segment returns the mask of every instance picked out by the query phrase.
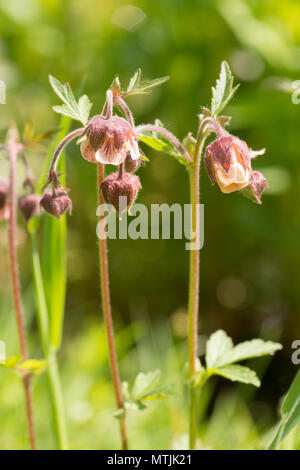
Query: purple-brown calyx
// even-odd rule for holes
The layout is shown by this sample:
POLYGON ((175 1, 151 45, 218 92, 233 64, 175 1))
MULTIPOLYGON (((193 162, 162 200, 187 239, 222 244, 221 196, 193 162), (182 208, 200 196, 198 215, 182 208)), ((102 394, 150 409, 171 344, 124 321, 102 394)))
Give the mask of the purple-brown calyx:
POLYGON ((122 163, 125 159, 127 154, 130 153, 132 160, 138 160, 140 154, 137 142, 137 136, 134 130, 127 120, 116 115, 107 118, 97 115, 92 118, 86 128, 86 140, 81 143, 81 152, 83 157, 87 160, 93 163, 98 163, 118 165, 122 163))
POLYGON ((54 216, 59 219, 63 214, 67 213, 67 212, 71 214, 72 210, 72 202, 68 195, 68 191, 64 188, 60 188, 54 191, 50 189, 46 189, 41 199, 40 204, 43 209, 49 214, 54 216))

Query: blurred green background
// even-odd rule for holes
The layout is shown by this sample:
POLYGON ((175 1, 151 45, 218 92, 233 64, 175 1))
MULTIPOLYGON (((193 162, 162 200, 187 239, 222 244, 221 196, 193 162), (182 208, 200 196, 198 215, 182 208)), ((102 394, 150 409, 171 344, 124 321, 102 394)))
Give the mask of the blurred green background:
MULTIPOLYGON (((278 416, 278 403, 298 369, 291 361, 291 341, 300 338, 300 305, 299 272, 300 254, 299 194, 300 184, 299 141, 300 107, 292 103, 291 96, 275 88, 274 76, 296 81, 300 76, 300 2, 296 0, 151 0, 132 1, 74 0, 0 0, 0 77, 7 85, 6 104, 0 106, 0 129, 3 137, 12 119, 22 128, 31 119, 39 132, 56 126, 60 119, 51 109, 58 101, 48 82, 49 72, 63 82, 68 80, 75 91, 84 80, 84 91, 94 103, 92 114, 101 112, 106 90, 117 73, 125 86, 137 68, 141 67, 146 79, 169 75, 171 80, 149 95, 129 99, 137 123, 152 122, 157 117, 181 139, 190 131, 196 132, 200 105, 208 105, 222 59, 227 60, 241 86, 225 113, 233 116, 230 131, 245 140, 254 150, 266 147, 266 155, 259 158, 253 167, 263 171, 270 182, 260 207, 238 194, 224 195, 212 186, 203 170, 201 178, 201 199, 205 206, 205 242, 201 255, 200 346, 202 352, 206 336, 219 328, 224 328, 236 342, 258 336, 282 342, 284 348, 273 359, 254 362, 253 366, 264 380, 261 390, 227 384, 221 378, 205 389, 201 433, 201 446, 212 448, 261 448, 267 443, 278 416)), ((184 248, 185 240, 110 240, 109 247, 112 302, 122 379, 131 381, 138 372, 162 368, 165 384, 173 384, 178 394, 152 404, 143 412, 132 412, 129 417, 130 447, 161 449, 185 445, 187 399, 180 383, 184 367, 186 347, 186 312, 188 269, 188 253, 184 248)), ((99 311, 99 288, 96 229, 96 167, 82 159, 75 143, 67 149, 67 183, 73 203, 73 215, 68 218, 68 284, 64 336, 60 362, 72 448, 115 448, 119 446, 118 425, 112 415, 114 404, 102 318, 99 311)), ((188 203, 188 178, 184 169, 173 158, 142 147, 151 161, 138 172, 143 186, 138 201, 150 207, 151 203, 188 203)), ((0 448, 25 448, 27 444, 23 391, 18 377, 12 372, 0 370, 0 448)), ((8 356, 19 353, 8 278, 7 225, 0 223, 0 339, 6 342, 8 356)), ((37 334, 28 238, 24 225, 19 221, 19 253, 31 357, 42 357, 37 334)), ((39 448, 54 448, 46 378, 42 376, 34 380, 34 394, 39 448)), ((38 176, 45 156, 34 154, 29 159, 38 176)), ((7 162, 1 160, 1 175, 7 174, 7 162)))

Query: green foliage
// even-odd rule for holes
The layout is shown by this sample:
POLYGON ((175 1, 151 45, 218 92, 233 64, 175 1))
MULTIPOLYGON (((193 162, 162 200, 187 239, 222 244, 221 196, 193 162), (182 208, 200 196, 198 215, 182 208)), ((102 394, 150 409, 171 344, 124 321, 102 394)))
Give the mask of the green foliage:
MULTIPOLYGON (((122 394, 123 394, 125 410, 144 410, 146 406, 145 402, 167 397, 172 394, 169 388, 161 386, 161 370, 155 370, 147 373, 140 372, 136 377, 132 386, 130 388, 128 382, 123 382, 122 387, 122 394)), ((113 416, 119 419, 124 416, 124 410, 117 410, 113 416)))
POLYGON ((283 402, 281 407, 281 411, 282 417, 277 430, 276 434, 269 447, 269 450, 273 450, 277 449, 282 440, 288 435, 291 431, 300 421, 300 372, 299 370, 293 381, 283 402))
POLYGON ((87 95, 82 95, 77 102, 74 96, 73 92, 69 83, 63 84, 53 76, 49 75, 49 80, 52 87, 55 92, 64 103, 63 105, 54 106, 53 108, 56 112, 64 115, 76 120, 81 121, 83 125, 86 125, 88 121, 90 112, 92 105, 87 95))
MULTIPOLYGON (((67 278, 66 269, 66 216, 62 216, 60 220, 44 213, 42 237, 42 253, 41 262, 45 293, 49 315, 50 339, 50 343, 53 348, 58 350, 61 344, 64 316, 65 303, 66 283, 67 278)), ((54 149, 68 132, 70 124, 70 119, 66 117, 62 117, 60 125, 61 130, 56 139, 52 143, 49 149, 49 156, 52 157, 54 149)), ((61 180, 62 184, 65 185, 65 168, 64 153, 62 153, 58 166, 58 172, 62 173, 61 180)))
MULTIPOLYGON (((154 131, 139 131, 139 137, 140 141, 146 144, 157 151, 160 151, 172 156, 182 164, 188 167, 188 162, 182 155, 177 148, 173 145, 171 141, 164 136, 154 131)), ((154 124, 160 127, 164 127, 160 120, 156 119, 154 124)))
POLYGON ((234 346, 231 338, 222 330, 218 330, 210 336, 207 342, 206 349, 206 369, 202 368, 196 375, 196 385, 201 386, 205 383, 207 379, 213 375, 220 375, 232 381, 236 381, 251 384, 258 387, 260 386, 260 382, 255 372, 247 367, 234 364, 237 362, 252 358, 273 354, 278 350, 283 349, 279 343, 257 339, 246 341, 234 346))
POLYGON ((129 84, 126 90, 122 90, 119 78, 118 76, 115 77, 110 87, 112 91, 124 97, 127 97, 131 95, 136 95, 147 94, 151 93, 152 89, 153 88, 162 84, 169 80, 169 77, 163 77, 152 80, 142 80, 142 72, 140 68, 139 68, 132 77, 129 82, 129 84))
POLYGON ((11 369, 19 373, 24 373, 32 375, 38 375, 42 373, 48 365, 48 363, 46 360, 28 359, 23 361, 21 356, 13 356, 6 359, 5 363, 0 363, 0 367, 4 368, 11 369))
POLYGON ((237 381, 242 383, 251 384, 257 387, 261 385, 260 381, 257 376, 255 372, 247 367, 239 365, 234 365, 230 364, 230 365, 225 366, 215 369, 213 368, 209 370, 209 375, 219 375, 230 380, 234 382, 237 381))
MULTIPOLYGON (((264 204, 257 209, 239 197, 223 196, 211 186, 202 167, 200 195, 206 207, 205 228, 206 247, 201 255, 201 269, 206 275, 201 278, 201 333, 222 322, 237 338, 253 335, 261 323, 262 334, 271 337, 282 334, 288 346, 293 341, 299 324, 299 176, 299 106, 292 105, 289 96, 267 88, 268 77, 280 75, 293 81, 299 79, 299 28, 300 2, 289 0, 283 2, 222 0, 213 2, 162 2, 140 1, 139 6, 147 15, 147 21, 130 32, 111 23, 112 16, 124 3, 91 1, 91 7, 78 9, 75 1, 55 2, 20 1, 17 8, 3 0, 1 6, 2 79, 10 84, 1 122, 2 133, 8 122, 17 118, 22 123, 32 117, 39 130, 56 125, 49 102, 53 99, 51 88, 45 86, 45 72, 77 84, 87 74, 87 94, 94 101, 110 82, 117 70, 123 78, 141 66, 149 77, 170 75, 171 79, 161 96, 141 96, 133 105, 136 122, 147 122, 154 114, 162 117, 168 126, 184 137, 188 129, 196 130, 195 116, 200 103, 210 103, 210 87, 221 57, 227 58, 243 88, 238 98, 229 103, 233 117, 231 132, 246 140, 253 149, 267 146, 267 157, 254 163, 278 172, 279 178, 269 178, 270 194, 266 194, 264 204), (216 289, 222 277, 237 276, 247 288, 247 305, 227 306, 216 299, 216 289)), ((107 372, 107 356, 104 332, 100 328, 97 306, 99 283, 95 259, 94 206, 95 199, 94 166, 82 160, 76 147, 71 145, 68 150, 70 158, 68 176, 76 204, 73 216, 68 218, 69 301, 62 357, 62 375, 73 448, 119 448, 118 425, 107 411, 114 408, 114 398, 107 372)), ((152 240, 114 240, 110 243, 110 272, 112 290, 116 289, 114 313, 122 349, 121 373, 123 377, 136 375, 139 367, 150 371, 160 367, 166 384, 181 378, 184 325, 175 310, 186 302, 186 252, 180 248, 180 241, 152 240), (134 264, 130 272, 119 267, 134 264), (126 329, 121 327, 125 321, 131 324, 126 329), (128 351, 124 345, 129 343, 133 346, 128 351)), ((254 422, 249 412, 251 401, 256 399, 256 387, 241 390, 229 384, 211 404, 215 381, 209 381, 200 394, 210 402, 208 423, 205 411, 198 435, 203 446, 214 449, 262 449, 269 443, 279 389, 292 380, 290 367, 282 375, 274 359, 264 382, 264 401, 259 396, 259 419, 254 422)), ((138 449, 179 448, 186 432, 186 398, 184 394, 168 400, 157 400, 130 422, 131 440, 138 449)), ((150 204, 150 191, 160 201, 187 203, 187 183, 175 162, 147 148, 147 155, 152 163, 138 172, 145 190, 140 192, 138 202, 150 204)), ((0 397, 1 449, 26 448, 26 423, 23 417, 24 396, 17 377, 2 370, 0 374, 0 397)), ((7 342, 8 351, 17 351, 14 320, 7 291, 6 224, 1 222, 0 312, 1 324, 0 339, 7 342)), ((36 415, 40 448, 56 448, 49 427, 49 400, 45 375, 35 383, 35 401, 39 407, 36 415)), ((32 292, 29 282, 32 267, 21 238, 20 252, 24 284, 26 323, 30 326, 29 349, 38 350, 33 319, 32 292)), ((280 448, 299 448, 298 425, 281 443, 280 448)), ((45 177, 49 164, 43 170, 44 158, 34 154, 32 161, 35 170, 45 177)), ((282 353, 282 364, 290 361, 290 349, 286 347, 282 353)), ((1 174, 6 175, 7 162, 1 157, 1 174)), ((39 217, 29 223, 39 223, 39 217)))
POLYGON ((217 117, 223 109, 228 103, 231 99, 239 86, 240 85, 233 86, 233 82, 234 78, 227 62, 223 61, 221 65, 221 69, 219 77, 216 82, 216 86, 212 88, 211 112, 213 117, 217 117))
POLYGON ((130 80, 129 84, 125 92, 125 96, 141 94, 147 94, 151 92, 151 89, 164 83, 169 80, 169 76, 159 78, 152 80, 142 80, 142 72, 140 68, 139 68, 130 80))

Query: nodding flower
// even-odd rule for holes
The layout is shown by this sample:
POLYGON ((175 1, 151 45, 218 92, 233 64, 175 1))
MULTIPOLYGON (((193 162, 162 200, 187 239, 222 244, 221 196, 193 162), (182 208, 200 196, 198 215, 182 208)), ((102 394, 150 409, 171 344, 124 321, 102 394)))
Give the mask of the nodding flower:
POLYGON ((92 118, 88 124, 86 130, 86 139, 81 144, 81 152, 83 157, 90 162, 94 163, 98 163, 118 165, 123 163, 129 152, 133 160, 139 160, 140 154, 137 142, 137 136, 128 121, 116 115, 107 118, 97 115, 92 118))
POLYGON ((138 176, 125 172, 121 174, 117 172, 111 174, 104 179, 101 184, 101 189, 105 202, 113 205, 120 217, 124 211, 130 209, 136 198, 138 193, 141 188, 141 184, 138 176), (123 207, 122 202, 122 197, 127 198, 123 207))
POLYGON ((212 182, 217 183, 223 193, 229 193, 240 190, 246 187, 250 184, 252 174, 251 159, 264 153, 265 149, 256 152, 249 148, 245 142, 230 134, 224 131, 220 137, 207 146, 204 161, 207 172, 212 182))
POLYGON ((72 209, 72 200, 68 197, 67 190, 63 188, 59 188, 54 191, 50 189, 46 189, 40 201, 41 207, 49 214, 54 216, 59 219, 61 215, 62 215, 68 212, 71 213, 72 209))

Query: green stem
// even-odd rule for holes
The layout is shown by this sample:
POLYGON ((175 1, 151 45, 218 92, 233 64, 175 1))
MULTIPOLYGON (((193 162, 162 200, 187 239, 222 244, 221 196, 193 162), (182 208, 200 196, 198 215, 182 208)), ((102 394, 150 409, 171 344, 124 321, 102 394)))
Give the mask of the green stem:
MULTIPOLYGON (((190 251, 189 289, 188 312, 188 341, 189 375, 189 445, 191 450, 196 449, 198 408, 197 403, 197 392, 194 381, 194 376, 197 370, 198 352, 197 337, 198 339, 198 321, 199 299, 200 263, 200 248, 196 246, 196 249, 190 251)), ((198 210, 200 202, 200 175, 201 157, 206 135, 200 133, 197 140, 193 162, 189 168, 190 190, 191 218, 191 227, 192 233, 196 233, 196 240, 200 241, 200 232, 198 210)))
POLYGON ((48 370, 48 377, 51 397, 53 409, 55 425, 56 433, 60 451, 61 450, 68 450, 69 448, 67 429, 65 411, 62 389, 57 359, 57 354, 55 350, 51 350, 49 354, 48 359, 49 363, 48 370))
POLYGON ((38 324, 41 343, 44 355, 49 364, 47 369, 48 375, 49 387, 54 417, 55 427, 58 444, 60 450, 65 450, 69 449, 66 422, 62 390, 57 360, 57 355, 55 350, 51 349, 50 345, 49 324, 48 312, 47 307, 41 270, 40 260, 38 251, 36 234, 33 230, 30 234, 31 235, 32 253, 32 265, 34 282, 38 324))

